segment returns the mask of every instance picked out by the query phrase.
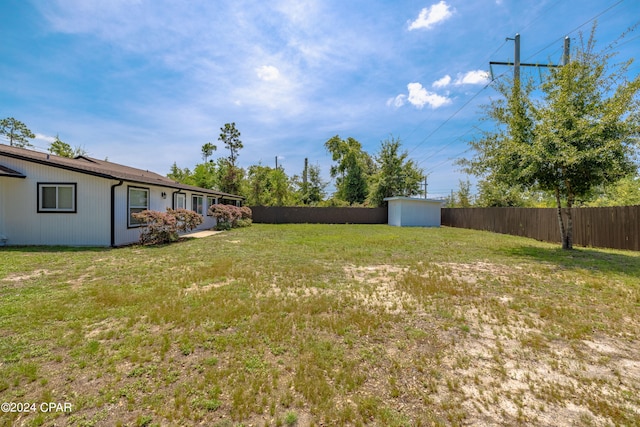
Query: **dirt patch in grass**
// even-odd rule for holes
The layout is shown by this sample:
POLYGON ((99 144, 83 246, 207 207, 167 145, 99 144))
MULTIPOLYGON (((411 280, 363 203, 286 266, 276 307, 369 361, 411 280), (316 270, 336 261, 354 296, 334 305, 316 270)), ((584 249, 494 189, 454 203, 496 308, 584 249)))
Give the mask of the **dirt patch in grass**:
POLYGON ((34 267, 0 280, 0 401, 67 401, 73 404, 72 414, 7 414, 0 425, 210 425, 215 426, 256 425, 376 425, 383 426, 516 425, 564 426, 583 425, 635 425, 640 417, 640 320, 637 315, 640 293, 635 276, 618 268, 636 260, 632 254, 601 255, 596 250, 567 256, 542 243, 451 229, 417 230, 377 227, 301 226, 258 226, 228 233, 212 247, 198 238, 172 246, 122 248, 105 254, 39 252, 34 267), (456 254, 440 251, 444 240, 456 254))
POLYGON ((55 273, 46 269, 37 269, 27 273, 22 274, 18 273, 8 275, 4 278, 0 280, 1 281, 11 282, 15 283, 19 283, 27 281, 36 278, 50 275, 55 273))
MULTIPOLYGON (((415 409, 420 402, 414 398, 421 394, 408 392, 414 399, 406 397, 408 391, 432 387, 428 399, 450 409, 458 408, 460 419, 469 424, 505 425, 515 422, 537 425, 568 426, 587 424, 606 424, 608 418, 599 414, 604 405, 614 418, 619 410, 615 407, 625 407, 640 417, 640 399, 627 399, 640 393, 640 343, 636 340, 618 340, 603 336, 595 336, 589 340, 571 341, 549 337, 548 324, 552 321, 542 319, 533 312, 513 309, 519 295, 507 294, 509 287, 486 287, 487 283, 511 284, 516 277, 529 274, 527 268, 486 262, 464 263, 436 263, 451 287, 461 283, 483 288, 476 298, 450 297, 452 312, 445 314, 444 328, 415 329, 421 334, 436 335, 435 342, 450 342, 442 356, 441 363, 431 367, 431 375, 442 376, 435 385, 412 369, 405 369, 424 349, 406 347, 402 339, 387 343, 388 358, 404 367, 395 382, 403 385, 406 405, 415 409)), ((355 294, 365 306, 381 307, 395 314, 411 314, 421 317, 442 303, 437 296, 420 306, 416 297, 396 287, 410 269, 387 265, 361 267, 345 266, 345 274, 366 287, 355 294)), ((454 295, 443 286, 435 285, 435 290, 454 295)), ((536 280, 543 276, 535 273, 530 276, 536 280)), ((428 281, 429 274, 421 274, 428 281)))

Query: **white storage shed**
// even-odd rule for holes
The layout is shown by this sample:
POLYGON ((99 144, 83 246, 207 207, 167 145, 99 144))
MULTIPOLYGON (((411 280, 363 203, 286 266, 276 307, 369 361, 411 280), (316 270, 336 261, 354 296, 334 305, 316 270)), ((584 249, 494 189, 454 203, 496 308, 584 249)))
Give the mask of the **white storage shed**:
POLYGON ((443 202, 442 200, 425 199, 405 197, 391 197, 383 199, 388 203, 388 224, 394 226, 427 227, 439 227, 441 224, 441 209, 443 202))

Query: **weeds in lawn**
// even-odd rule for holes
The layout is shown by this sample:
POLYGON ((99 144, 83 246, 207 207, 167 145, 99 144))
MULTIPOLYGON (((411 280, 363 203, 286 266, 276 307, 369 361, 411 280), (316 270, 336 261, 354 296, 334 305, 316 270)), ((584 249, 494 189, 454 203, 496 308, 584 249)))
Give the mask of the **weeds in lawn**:
POLYGON ((72 414, 37 413, 1 415, 0 425, 167 425, 202 424, 224 426, 247 425, 430 425, 495 424, 570 425, 634 424, 640 416, 640 320, 640 254, 626 252, 579 249, 567 254, 550 245, 515 237, 455 229, 405 229, 382 226, 255 226, 201 239, 195 239, 168 246, 93 250, 57 248, 1 248, 0 253, 0 394, 2 401, 67 401, 73 404, 72 414))

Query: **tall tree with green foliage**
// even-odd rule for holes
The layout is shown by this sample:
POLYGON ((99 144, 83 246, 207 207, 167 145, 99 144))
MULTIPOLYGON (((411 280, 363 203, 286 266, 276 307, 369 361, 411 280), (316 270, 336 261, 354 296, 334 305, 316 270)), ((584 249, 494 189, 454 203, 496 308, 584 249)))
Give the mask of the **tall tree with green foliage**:
POLYGON ((179 183, 191 185, 195 185, 194 184, 192 176, 192 172, 187 168, 182 168, 178 167, 176 162, 174 162, 170 169, 170 171, 167 175, 167 177, 179 183))
POLYGON ((237 158, 239 155, 239 150, 243 148, 243 144, 240 139, 241 133, 237 130, 235 122, 231 123, 226 123, 220 130, 221 132, 219 136, 218 140, 224 143, 225 146, 230 152, 228 159, 230 164, 235 167, 236 165, 237 158))
POLYGON ((196 165, 191 175, 192 182, 191 184, 202 188, 213 189, 219 187, 219 182, 215 163, 211 161, 207 161, 196 165))
POLYGON ((452 190, 450 195, 445 199, 445 207, 450 208, 468 208, 473 206, 474 204, 472 200, 471 187, 471 183, 468 178, 465 180, 459 180, 459 184, 457 192, 452 190))
POLYGON ((492 175, 503 182, 528 189, 533 188, 552 193, 555 197, 563 249, 571 249, 573 245, 573 224, 571 209, 578 198, 587 198, 595 187, 618 181, 637 170, 633 158, 637 151, 640 134, 640 112, 638 98, 640 87, 640 75, 629 80, 626 73, 631 62, 615 66, 609 63, 614 54, 608 51, 595 52, 595 26, 588 40, 583 40, 568 65, 552 70, 540 87, 542 97, 536 98, 530 84, 521 88, 519 82, 496 86, 505 99, 495 101, 487 107, 488 117, 496 122, 499 128, 470 143, 476 152, 475 157, 464 162, 468 171, 480 176, 492 175))
POLYGON ((248 183, 247 205, 272 206, 282 206, 294 204, 295 200, 291 179, 286 174, 282 168, 276 168, 276 169, 258 164, 248 167, 247 179, 248 183))
POLYGON ((9 145, 23 148, 26 147, 33 146, 28 140, 35 138, 35 136, 32 131, 28 129, 26 125, 12 117, 9 117, 4 119, 0 120, 0 135, 4 135, 9 141, 9 145))
POLYGON ((225 174, 220 183, 221 190, 228 193, 235 194, 239 193, 243 172, 238 168, 236 164, 239 154, 239 150, 243 148, 243 144, 240 138, 240 133, 236 127, 235 122, 227 123, 220 129, 221 131, 218 140, 224 143, 225 147, 229 150, 230 154, 227 160, 228 165, 224 168, 225 174))
POLYGON ((381 142, 380 150, 374 158, 377 166, 376 171, 371 180, 369 199, 372 205, 377 206, 385 205, 384 198, 395 196, 411 196, 421 194, 421 186, 424 176, 423 170, 417 167, 414 161, 408 158, 408 151, 400 152, 401 140, 391 137, 381 142))
POLYGON ((55 141, 51 143, 48 149, 49 152, 55 155, 64 157, 73 158, 74 156, 74 151, 72 147, 67 143, 60 140, 57 134, 55 141))
POLYGON ((209 142, 202 146, 201 151, 202 157, 204 162, 207 162, 209 158, 213 155, 213 152, 217 150, 217 146, 209 142))
POLYGON ((295 176, 293 180, 298 188, 298 198, 300 203, 304 205, 316 205, 322 201, 323 201, 326 196, 325 190, 328 184, 328 183, 322 180, 321 171, 319 165, 309 165, 307 168, 307 174, 306 181, 295 176))
POLYGON ((368 195, 368 179, 372 172, 373 166, 372 160, 368 154, 362 150, 361 144, 355 139, 350 137, 345 140, 336 135, 325 142, 325 147, 332 155, 332 160, 338 163, 330 168, 331 177, 336 179, 337 192, 336 197, 351 204, 360 204, 364 202, 368 195))
POLYGON ((81 147, 72 148, 69 144, 59 139, 59 135, 56 135, 56 140, 49 145, 48 151, 53 154, 63 157, 74 158, 78 156, 82 156, 87 154, 86 150, 81 147))

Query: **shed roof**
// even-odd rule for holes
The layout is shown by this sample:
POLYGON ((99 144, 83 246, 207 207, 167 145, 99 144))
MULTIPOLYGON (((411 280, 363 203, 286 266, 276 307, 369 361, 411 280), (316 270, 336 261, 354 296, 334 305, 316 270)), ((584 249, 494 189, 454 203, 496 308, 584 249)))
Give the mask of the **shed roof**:
MULTIPOLYGON (((46 153, 0 144, 0 158, 3 156, 86 174, 108 179, 123 180, 137 183, 162 186, 171 188, 198 192, 236 199, 244 199, 244 197, 209 189, 179 183, 157 173, 114 163, 104 160, 100 160, 85 156, 79 156, 75 158, 68 158, 46 153)), ((0 176, 18 176, 24 177, 24 175, 0 164, 0 176)))

